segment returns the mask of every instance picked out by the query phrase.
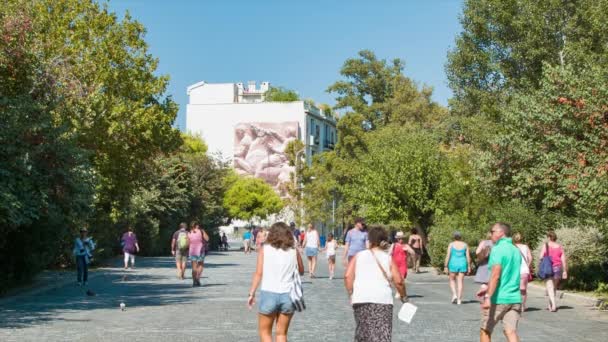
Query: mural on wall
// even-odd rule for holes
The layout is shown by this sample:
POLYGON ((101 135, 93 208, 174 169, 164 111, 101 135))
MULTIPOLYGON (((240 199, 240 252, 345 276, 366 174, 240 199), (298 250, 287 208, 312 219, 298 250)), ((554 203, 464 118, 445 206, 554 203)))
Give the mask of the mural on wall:
POLYGON ((281 183, 290 181, 290 174, 294 169, 289 163, 284 151, 288 143, 298 138, 298 122, 267 123, 263 122, 249 122, 245 123, 240 123, 235 126, 234 137, 234 151, 233 162, 235 170, 240 174, 245 175, 251 175, 263 179, 268 183, 278 192, 284 197, 286 194, 281 193, 280 186, 281 183))

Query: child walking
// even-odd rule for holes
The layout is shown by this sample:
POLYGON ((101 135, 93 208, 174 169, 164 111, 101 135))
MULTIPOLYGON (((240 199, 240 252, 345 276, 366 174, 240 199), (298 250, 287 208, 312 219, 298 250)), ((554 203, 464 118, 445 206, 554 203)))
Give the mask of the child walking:
POLYGON ((326 256, 328 260, 329 276, 329 278, 331 281, 334 277, 335 268, 336 256, 337 243, 332 233, 328 233, 328 239, 325 246, 326 256))

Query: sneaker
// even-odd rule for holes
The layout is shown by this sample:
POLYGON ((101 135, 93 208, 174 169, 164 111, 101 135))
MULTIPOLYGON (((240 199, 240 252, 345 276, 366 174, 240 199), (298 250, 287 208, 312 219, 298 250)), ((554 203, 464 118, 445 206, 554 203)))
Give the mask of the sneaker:
POLYGON ((461 299, 458 299, 457 301, 457 305, 461 305, 461 299))

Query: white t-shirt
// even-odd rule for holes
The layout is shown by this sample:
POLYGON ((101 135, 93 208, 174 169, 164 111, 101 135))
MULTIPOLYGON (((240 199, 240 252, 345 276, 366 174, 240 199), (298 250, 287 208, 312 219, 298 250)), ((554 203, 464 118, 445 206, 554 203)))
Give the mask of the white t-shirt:
POLYGON ((297 267, 297 263, 296 248, 291 248, 285 251, 285 250, 275 248, 268 244, 263 245, 264 252, 263 273, 260 290, 275 293, 290 293, 293 282, 293 277, 297 267))
POLYGON ((331 240, 333 241, 326 242, 326 253, 328 257, 331 256, 335 256, 336 254, 336 249, 337 245, 336 240, 331 240))
MULTIPOLYGON (((352 298, 352 304, 362 303, 393 304, 393 299, 391 286, 382 273, 370 249, 359 252, 356 256, 355 275, 352 298)), ((386 252, 374 250, 374 252, 381 266, 382 266, 388 277, 391 277, 391 258, 386 252)))
POLYGON ((317 231, 313 230, 306 233, 306 243, 305 247, 308 248, 318 248, 319 246, 319 235, 317 231))
POLYGON ((519 244, 515 246, 520 250, 520 252, 522 257, 521 262, 520 270, 520 274, 529 274, 530 270, 527 263, 526 258, 528 258, 528 253, 529 249, 528 246, 519 244))

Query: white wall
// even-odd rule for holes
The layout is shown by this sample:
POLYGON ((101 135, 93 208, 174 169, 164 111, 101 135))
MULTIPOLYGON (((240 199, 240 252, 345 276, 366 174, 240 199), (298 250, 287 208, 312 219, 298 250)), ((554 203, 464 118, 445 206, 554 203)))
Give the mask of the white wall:
POLYGON ((238 123, 247 122, 280 122, 297 121, 299 125, 299 135, 300 139, 304 138, 306 129, 304 106, 303 102, 269 102, 257 103, 211 104, 207 105, 199 104, 192 104, 193 100, 187 105, 186 128, 189 132, 200 134, 208 145, 210 153, 220 152, 224 158, 232 158, 234 151, 234 128, 238 123))
POLYGON ((219 104, 234 103, 236 98, 237 90, 235 83, 229 83, 213 84, 203 83, 202 85, 194 86, 189 91, 189 104, 219 104))

